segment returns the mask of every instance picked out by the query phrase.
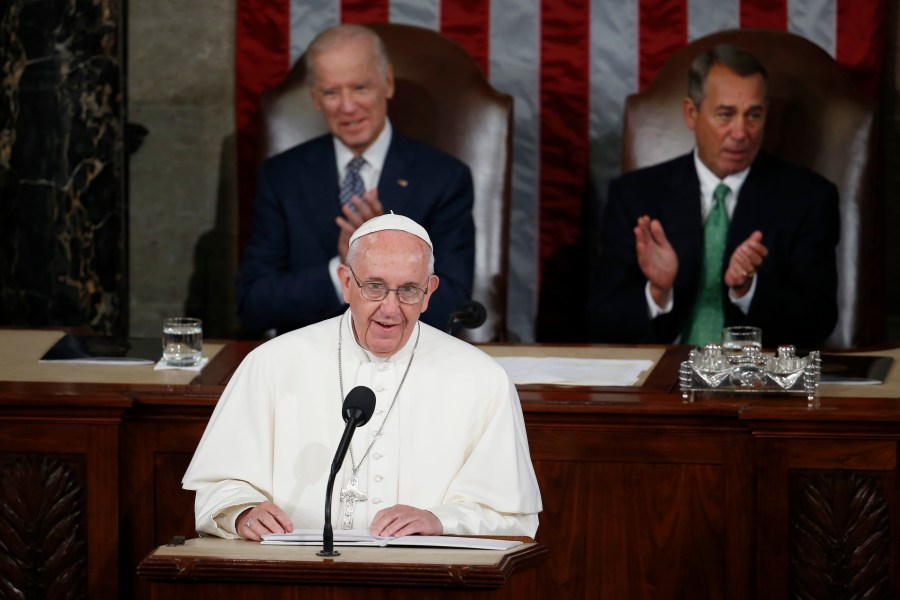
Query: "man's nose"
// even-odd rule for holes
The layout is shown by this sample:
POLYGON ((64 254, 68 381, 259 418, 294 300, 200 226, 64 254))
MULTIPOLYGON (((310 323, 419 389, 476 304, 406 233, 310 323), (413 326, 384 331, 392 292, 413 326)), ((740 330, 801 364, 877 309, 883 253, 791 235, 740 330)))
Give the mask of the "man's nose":
POLYGON ((748 127, 746 121, 743 117, 737 117, 734 121, 730 130, 730 136, 734 139, 741 140, 747 137, 748 127))
POLYGON ((396 290, 391 290, 385 298, 381 302, 381 309, 388 314, 396 314, 400 309, 400 303, 396 290))
POLYGON ((339 109, 344 112, 352 112, 355 108, 356 103, 352 93, 350 90, 343 90, 340 96, 339 109))

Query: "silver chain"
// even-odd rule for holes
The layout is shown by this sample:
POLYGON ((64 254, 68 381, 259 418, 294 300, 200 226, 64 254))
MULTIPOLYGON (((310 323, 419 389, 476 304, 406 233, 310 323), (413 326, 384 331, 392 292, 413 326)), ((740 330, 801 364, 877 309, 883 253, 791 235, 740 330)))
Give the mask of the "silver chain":
MULTIPOLYGON (((371 442, 357 465, 354 457, 352 444, 350 448, 352 475, 355 477, 359 469, 380 436, 387 420, 391 413, 398 398, 400 392, 411 367, 419 341, 420 331, 420 325, 417 321, 416 325, 417 329, 416 338, 409 360, 399 385, 380 427, 375 433, 371 442)), ((346 312, 341 315, 339 327, 338 346, 338 359, 339 381, 340 402, 343 407, 344 399, 344 391, 342 369, 342 343, 343 323, 346 312)))

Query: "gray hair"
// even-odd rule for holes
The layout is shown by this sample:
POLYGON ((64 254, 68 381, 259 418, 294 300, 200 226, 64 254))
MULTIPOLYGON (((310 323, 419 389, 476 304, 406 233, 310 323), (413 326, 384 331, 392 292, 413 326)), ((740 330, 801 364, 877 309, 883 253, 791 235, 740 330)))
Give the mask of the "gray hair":
POLYGON ((380 37, 371 29, 362 25, 350 24, 345 24, 329 28, 320 32, 309 45, 305 54, 305 64, 307 77, 311 88, 315 83, 315 72, 313 68, 313 61, 319 55, 334 49, 349 42, 359 39, 364 39, 370 42, 378 70, 382 80, 386 81, 388 69, 390 64, 385 47, 380 37))
MULTIPOLYGON (((354 267, 356 257, 360 246, 359 242, 364 239, 369 238, 369 244, 374 245, 377 241, 380 232, 377 231, 358 238, 350 245, 346 257, 346 262, 350 267, 354 267)), ((428 271, 429 275, 434 274, 434 254, 431 247, 422 239, 422 244, 425 248, 424 253, 427 253, 428 265, 428 271)))
POLYGON ((711 68, 718 63, 741 77, 748 77, 758 74, 762 76, 765 88, 765 96, 768 100, 768 75, 765 69, 755 56, 745 49, 728 44, 719 44, 699 55, 692 61, 688 75, 688 96, 698 109, 707 94, 706 79, 711 68))

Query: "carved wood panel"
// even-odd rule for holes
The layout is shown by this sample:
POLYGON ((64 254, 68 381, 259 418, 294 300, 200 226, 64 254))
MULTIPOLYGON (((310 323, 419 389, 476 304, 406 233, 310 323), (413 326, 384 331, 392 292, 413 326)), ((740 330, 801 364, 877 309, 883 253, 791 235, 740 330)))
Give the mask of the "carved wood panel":
POLYGON ((25 598, 62 599, 87 597, 86 490, 84 456, 28 454, 1 454, 0 459, 0 598, 25 598))
POLYGON ((799 470, 792 473, 790 495, 790 592, 792 597, 802 599, 843 598, 890 598, 890 509, 886 476, 877 472, 799 470))

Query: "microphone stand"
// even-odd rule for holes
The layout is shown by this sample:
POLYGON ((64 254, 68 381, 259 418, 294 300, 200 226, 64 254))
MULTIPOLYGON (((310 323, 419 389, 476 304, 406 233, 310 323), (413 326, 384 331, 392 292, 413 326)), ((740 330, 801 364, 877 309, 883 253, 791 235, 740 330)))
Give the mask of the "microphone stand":
POLYGON ((325 515, 325 522, 323 530, 323 548, 317 555, 326 557, 339 556, 339 552, 334 550, 333 541, 333 531, 331 519, 332 497, 335 477, 340 469, 350 445, 350 441, 356 428, 366 424, 373 414, 376 402, 375 394, 372 390, 364 386, 357 386, 350 391, 344 401, 342 408, 344 419, 346 424, 332 464, 326 488, 325 515))
POLYGON ((320 556, 331 557, 340 555, 339 551, 334 550, 333 539, 333 530, 331 516, 333 487, 336 476, 345 457, 352 436, 357 426, 357 411, 350 411, 349 417, 346 424, 345 429, 339 444, 337 453, 332 464, 326 488, 325 521, 323 532, 323 549, 316 554, 320 556))
POLYGON ((316 553, 317 555, 326 557, 339 556, 340 552, 334 550, 333 541, 333 531, 331 517, 331 500, 334 482, 333 474, 328 481, 326 495, 327 498, 325 508, 325 523, 323 531, 323 549, 316 553))

